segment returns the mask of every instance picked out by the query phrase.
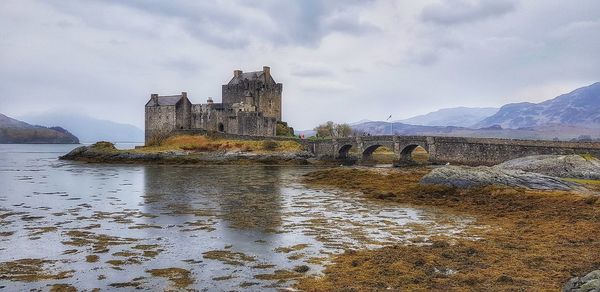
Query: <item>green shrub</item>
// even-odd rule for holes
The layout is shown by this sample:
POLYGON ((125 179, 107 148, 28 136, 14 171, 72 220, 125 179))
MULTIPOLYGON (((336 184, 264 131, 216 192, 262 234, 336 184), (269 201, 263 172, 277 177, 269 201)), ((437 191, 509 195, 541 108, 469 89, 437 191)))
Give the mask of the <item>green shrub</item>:
POLYGON ((116 148, 113 143, 105 141, 99 141, 92 145, 92 149, 93 148, 105 150, 116 150, 116 148))
POLYGON ((293 128, 289 127, 287 123, 288 122, 283 122, 279 121, 276 125, 276 135, 279 136, 294 136, 294 133, 293 128))

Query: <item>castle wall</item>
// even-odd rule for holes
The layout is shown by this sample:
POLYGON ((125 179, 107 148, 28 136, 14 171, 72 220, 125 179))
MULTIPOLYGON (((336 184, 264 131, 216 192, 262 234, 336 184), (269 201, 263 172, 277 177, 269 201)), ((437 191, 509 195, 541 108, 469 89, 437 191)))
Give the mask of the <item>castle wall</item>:
POLYGON ((249 93, 252 97, 252 104, 257 106, 257 111, 262 113, 267 117, 273 117, 280 121, 282 117, 281 113, 282 109, 282 83, 277 83, 265 82, 256 80, 250 81, 247 80, 239 84, 223 85, 222 88, 222 100, 224 105, 229 106, 235 103, 246 102, 246 94, 249 93))
POLYGON ((255 112, 238 112, 236 116, 234 124, 237 129, 236 134, 244 135, 263 136, 275 136, 276 126, 276 119, 271 117, 264 117, 261 113, 255 112))
POLYGON ((274 136, 276 129, 276 118, 265 117, 259 112, 234 111, 230 109, 217 109, 210 105, 202 104, 193 104, 191 112, 191 129, 203 129, 216 132, 220 131, 219 126, 221 123, 223 126, 223 132, 232 134, 260 136, 274 136))
POLYGON ((149 107, 145 107, 145 142, 148 143, 149 138, 156 133, 168 133, 176 129, 176 110, 175 106, 153 106, 149 107))
POLYGON ((191 111, 192 105, 190 101, 186 98, 183 98, 183 100, 176 104, 176 119, 175 124, 177 129, 189 129, 191 126, 191 111))
POLYGON ((277 121, 281 121, 282 99, 282 86, 281 82, 276 84, 269 84, 259 92, 259 97, 257 107, 258 107, 258 111, 263 113, 265 117, 273 117, 277 119, 277 121))
POLYGON ((190 123, 192 129, 205 129, 211 131, 220 131, 219 127, 221 124, 223 128, 223 132, 230 132, 229 122, 228 115, 228 110, 221 108, 217 108, 213 105, 205 104, 193 104, 192 107, 190 117, 191 122, 190 123))
MULTIPOLYGON (((227 85, 222 85, 222 103, 227 105, 231 105, 235 103, 245 102, 245 94, 247 90, 253 93, 256 91, 256 84, 242 83, 243 84, 227 85)), ((256 97, 257 95, 252 94, 256 97)))

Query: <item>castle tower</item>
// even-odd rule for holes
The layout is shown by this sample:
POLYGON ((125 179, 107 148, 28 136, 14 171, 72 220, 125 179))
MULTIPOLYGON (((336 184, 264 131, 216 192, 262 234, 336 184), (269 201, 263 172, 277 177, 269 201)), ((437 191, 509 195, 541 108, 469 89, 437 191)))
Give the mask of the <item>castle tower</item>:
POLYGON ((222 101, 224 105, 230 105, 242 102, 249 103, 248 94, 251 98, 252 104, 257 107, 257 111, 263 113, 263 116, 276 118, 277 121, 281 121, 282 97, 282 83, 276 83, 271 74, 270 67, 264 66, 262 71, 246 72, 239 70, 235 70, 232 78, 228 84, 222 86, 222 101))

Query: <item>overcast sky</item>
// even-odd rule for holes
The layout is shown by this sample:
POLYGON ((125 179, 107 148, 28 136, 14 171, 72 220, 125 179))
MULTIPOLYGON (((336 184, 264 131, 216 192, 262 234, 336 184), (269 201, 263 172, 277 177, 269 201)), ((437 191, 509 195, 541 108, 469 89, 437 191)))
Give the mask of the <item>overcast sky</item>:
POLYGON ((283 118, 299 129, 308 129, 323 121, 351 122, 363 119, 384 120, 391 114, 395 120, 447 107, 464 106, 499 106, 509 102, 530 101, 537 102, 600 80, 600 0, 552 0, 522 1, 502 0, 354 1, 340 0, 314 1, 310 0, 168 1, 134 0, 130 1, 2 0, 0 4, 0 113, 15 116, 36 112, 68 109, 98 117, 143 127, 143 107, 151 93, 170 94, 186 91, 193 103, 205 102, 208 96, 221 100, 221 84, 228 83, 234 69, 256 71, 268 64, 276 81, 283 83, 283 118))

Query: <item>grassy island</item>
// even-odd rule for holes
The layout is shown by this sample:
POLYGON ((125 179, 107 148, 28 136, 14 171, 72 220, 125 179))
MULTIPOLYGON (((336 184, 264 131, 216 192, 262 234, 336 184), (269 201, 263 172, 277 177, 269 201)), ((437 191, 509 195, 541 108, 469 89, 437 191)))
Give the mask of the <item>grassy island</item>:
POLYGON ((90 162, 109 163, 154 163, 177 164, 191 164, 195 163, 206 164, 249 164, 253 163, 264 164, 307 164, 312 155, 304 149, 303 145, 293 140, 240 140, 194 135, 181 135, 167 138, 159 144, 126 150, 119 150, 110 142, 101 141, 89 146, 82 146, 61 157, 60 159, 90 162))

